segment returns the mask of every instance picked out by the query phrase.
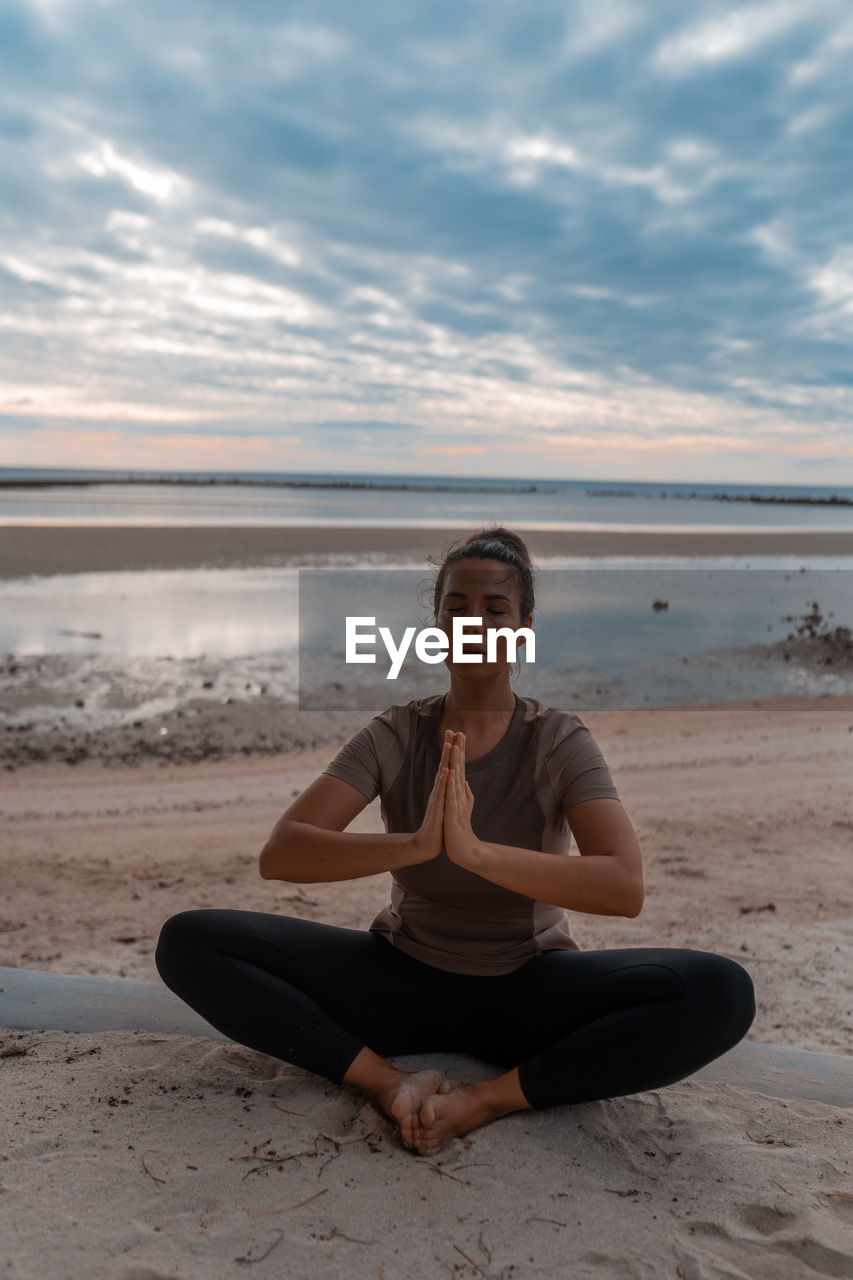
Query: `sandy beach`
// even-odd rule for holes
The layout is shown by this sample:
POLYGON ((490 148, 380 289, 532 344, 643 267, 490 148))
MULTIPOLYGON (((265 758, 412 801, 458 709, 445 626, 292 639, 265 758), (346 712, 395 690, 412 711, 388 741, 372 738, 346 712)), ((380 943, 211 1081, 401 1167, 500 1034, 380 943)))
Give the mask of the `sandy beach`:
MULTIPOLYGON (((265 567, 314 562, 318 556, 363 554, 368 551, 419 561, 471 530, 467 527, 418 527, 208 526, 7 525, 0 526, 0 578, 93 571, 189 568, 265 567)), ((684 556, 853 555, 853 532, 840 530, 742 531, 734 532, 629 528, 614 530, 579 528, 568 531, 532 529, 523 534, 534 560, 546 556, 684 556)))
MULTIPOLYGON (((605 1280, 779 1280, 853 1276, 852 1109, 794 1097, 785 1099, 697 1077, 654 1091, 541 1113, 518 1113, 451 1142, 432 1160, 407 1152, 388 1121, 359 1094, 238 1046, 205 1039, 131 1032, 0 1031, 0 1061, 8 1119, 0 1202, 5 1274, 17 1280, 59 1280, 78 1274, 127 1280, 245 1274, 326 1277, 593 1277, 605 1280)), ((637 919, 570 914, 572 931, 581 949, 668 945, 718 952, 743 963, 756 985, 757 1013, 748 1040, 818 1052, 850 1055, 853 1037, 848 978, 853 965, 849 864, 853 819, 849 779, 853 740, 853 697, 839 695, 590 713, 576 706, 602 746, 645 853, 646 903, 637 919)), ((260 880, 258 850, 282 809, 326 765, 351 724, 319 712, 267 754, 254 755, 249 720, 225 757, 193 763, 147 758, 119 734, 95 764, 26 763, 25 752, 3 776, 4 881, 0 911, 0 965, 38 970, 156 980, 153 953, 161 922, 184 907, 223 906, 277 912, 364 928, 388 898, 388 876, 303 887, 260 880)), ((4 530, 0 539, 0 572, 9 576, 113 567, 256 563, 264 539, 269 556, 342 548, 339 532, 221 529, 221 540, 192 542, 200 530, 76 530, 67 539, 48 529, 4 530)), ((435 551, 453 531, 416 530, 395 536, 393 550, 435 551)), ((788 551, 843 551, 802 533, 788 551)), ((358 819, 353 829, 382 830, 376 801, 358 819)), ((546 554, 547 537, 530 534, 533 556, 546 554)))

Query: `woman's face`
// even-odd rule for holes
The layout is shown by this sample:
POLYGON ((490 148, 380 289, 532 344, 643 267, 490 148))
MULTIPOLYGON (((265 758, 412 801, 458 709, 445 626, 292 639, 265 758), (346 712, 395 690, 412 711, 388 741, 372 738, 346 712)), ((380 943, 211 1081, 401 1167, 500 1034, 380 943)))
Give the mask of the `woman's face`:
POLYGON ((480 619, 481 637, 476 639, 477 625, 468 623, 465 654, 482 654, 482 663, 453 663, 452 646, 446 661, 449 671, 474 679, 484 676, 492 677, 500 671, 508 674, 509 666, 506 637, 497 637, 496 662, 486 663, 486 629, 530 627, 533 615, 521 619, 516 572, 495 560, 470 558, 450 566, 445 571, 435 625, 445 633, 451 646, 453 633, 453 618, 460 617, 480 619))

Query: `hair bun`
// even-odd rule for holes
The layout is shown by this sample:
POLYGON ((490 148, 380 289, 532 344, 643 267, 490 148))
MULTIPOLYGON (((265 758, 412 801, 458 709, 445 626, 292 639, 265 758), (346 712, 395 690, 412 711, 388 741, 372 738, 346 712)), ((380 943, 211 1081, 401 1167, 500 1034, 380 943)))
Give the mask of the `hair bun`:
POLYGON ((488 543, 492 542, 504 547, 516 553, 527 566, 531 564, 530 554, 524 541, 516 534, 502 526, 493 526, 482 529, 478 532, 469 536, 463 545, 466 547, 473 543, 486 544, 481 547, 488 556, 488 543))

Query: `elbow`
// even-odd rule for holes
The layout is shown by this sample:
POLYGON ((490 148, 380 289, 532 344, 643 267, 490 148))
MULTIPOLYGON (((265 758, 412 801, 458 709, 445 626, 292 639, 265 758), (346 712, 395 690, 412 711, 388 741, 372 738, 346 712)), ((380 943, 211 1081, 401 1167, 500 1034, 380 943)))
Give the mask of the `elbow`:
POLYGON ((280 820, 261 850, 259 857, 259 873, 262 878, 267 880, 276 879, 290 879, 286 874, 286 852, 288 841, 288 824, 286 820, 280 820))
POLYGON ((275 878, 272 868, 272 862, 269 841, 262 849, 259 856, 259 862, 258 866, 260 877, 267 880, 275 878))
POLYGON ((618 882, 618 890, 613 895, 612 901, 615 907, 618 901, 618 909, 614 909, 613 913, 628 918, 635 918, 639 916, 644 904, 645 891, 643 878, 632 874, 626 874, 619 877, 618 882))
POLYGON ((266 880, 277 880, 295 882, 297 877, 290 873, 281 845, 268 842, 260 852, 258 866, 260 877, 266 880))
POLYGON ((635 918, 639 916, 642 910, 644 903, 644 887, 641 883, 632 893, 626 905, 627 909, 622 913, 629 918, 635 918))

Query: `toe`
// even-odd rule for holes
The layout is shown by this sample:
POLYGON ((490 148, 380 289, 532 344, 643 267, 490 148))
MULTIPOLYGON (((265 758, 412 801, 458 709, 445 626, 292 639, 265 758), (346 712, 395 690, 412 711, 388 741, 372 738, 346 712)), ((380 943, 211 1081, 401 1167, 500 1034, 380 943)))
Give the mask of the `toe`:
POLYGON ((391 1113, 397 1120, 402 1122, 411 1112, 411 1100, 406 1094, 398 1093, 391 1105, 391 1113))

